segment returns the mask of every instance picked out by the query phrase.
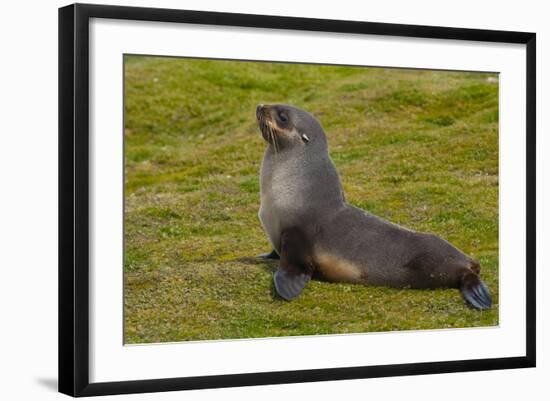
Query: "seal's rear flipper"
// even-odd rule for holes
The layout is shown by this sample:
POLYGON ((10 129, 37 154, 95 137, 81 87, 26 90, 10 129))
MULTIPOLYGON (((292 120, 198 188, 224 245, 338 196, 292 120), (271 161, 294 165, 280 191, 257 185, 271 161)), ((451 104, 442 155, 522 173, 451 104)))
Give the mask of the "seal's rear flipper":
POLYGON ((463 276, 460 289, 466 302, 473 307, 479 310, 489 309, 492 305, 492 301, 490 293, 484 282, 480 280, 478 276, 474 273, 470 272, 463 276))
POLYGON ((266 253, 258 255, 258 258, 270 260, 279 260, 280 258, 276 251, 274 250, 273 249, 270 253, 266 253))
POLYGON ((277 293, 285 300, 291 300, 297 297, 302 291, 305 286, 311 279, 313 271, 313 266, 311 262, 311 247, 304 233, 299 228, 291 228, 284 231, 281 235, 281 243, 280 264, 274 276, 274 282, 277 293))

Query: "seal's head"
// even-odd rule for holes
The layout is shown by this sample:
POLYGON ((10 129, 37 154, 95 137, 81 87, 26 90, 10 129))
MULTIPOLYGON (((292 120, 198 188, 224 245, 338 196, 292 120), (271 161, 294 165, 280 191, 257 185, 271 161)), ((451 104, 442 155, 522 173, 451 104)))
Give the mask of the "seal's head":
POLYGON ((280 104, 269 105, 259 104, 256 109, 256 117, 263 137, 273 148, 277 152, 298 147, 308 147, 326 146, 326 137, 322 128, 318 120, 309 113, 293 106, 280 104))

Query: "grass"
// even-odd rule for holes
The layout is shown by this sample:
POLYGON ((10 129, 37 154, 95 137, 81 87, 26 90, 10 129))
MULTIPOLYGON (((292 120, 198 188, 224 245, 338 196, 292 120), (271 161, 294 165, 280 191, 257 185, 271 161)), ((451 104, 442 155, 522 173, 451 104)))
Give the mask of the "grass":
POLYGON ((125 56, 125 256, 124 267, 125 343, 138 343, 444 328, 497 325, 498 317, 498 85, 492 74, 455 72, 242 62, 125 56), (340 173, 348 202, 409 228, 436 233, 482 262, 482 278, 491 290, 495 304, 491 310, 479 312, 467 307, 456 289, 422 290, 380 288, 312 281, 297 300, 286 302, 276 298, 271 278, 277 263, 255 260, 254 255, 271 250, 256 215, 259 207, 259 168, 265 145, 255 124, 255 105, 276 102, 290 103, 314 113, 320 119, 328 135, 331 155, 340 173))

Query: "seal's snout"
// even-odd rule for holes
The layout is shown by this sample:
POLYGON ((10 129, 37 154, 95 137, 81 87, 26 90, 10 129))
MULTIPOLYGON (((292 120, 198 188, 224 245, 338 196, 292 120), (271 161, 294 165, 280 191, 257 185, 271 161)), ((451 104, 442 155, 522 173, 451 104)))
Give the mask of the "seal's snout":
POLYGON ((260 120, 264 106, 263 104, 259 104, 256 109, 256 114, 257 120, 260 120))

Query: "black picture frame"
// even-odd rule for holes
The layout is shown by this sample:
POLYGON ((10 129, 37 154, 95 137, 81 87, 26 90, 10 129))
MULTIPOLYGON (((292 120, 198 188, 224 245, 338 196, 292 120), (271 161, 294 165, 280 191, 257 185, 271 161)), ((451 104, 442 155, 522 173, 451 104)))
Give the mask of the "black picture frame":
POLYGON ((83 396, 227 387, 410 375, 534 367, 536 362, 535 278, 536 210, 535 198, 536 94, 536 33, 440 27, 242 14, 98 5, 74 4, 59 9, 59 342, 59 391, 72 396, 83 396), (151 21, 246 27, 426 38, 526 44, 526 174, 526 235, 526 354, 520 357, 403 364, 273 372, 94 383, 89 382, 89 247, 89 130, 88 104, 89 88, 89 22, 91 18, 151 21))

